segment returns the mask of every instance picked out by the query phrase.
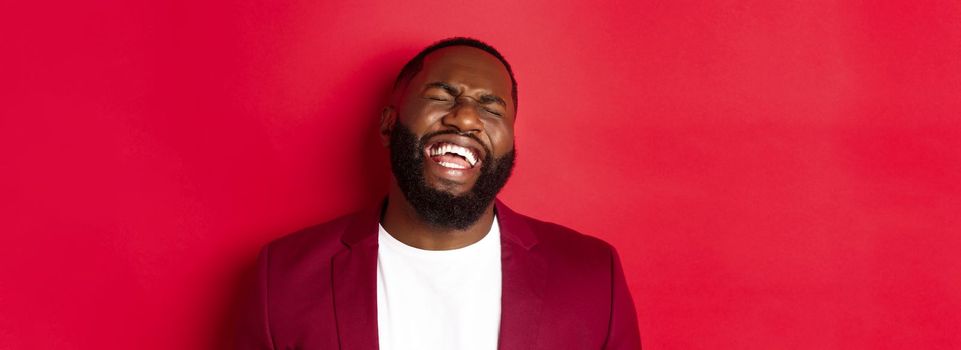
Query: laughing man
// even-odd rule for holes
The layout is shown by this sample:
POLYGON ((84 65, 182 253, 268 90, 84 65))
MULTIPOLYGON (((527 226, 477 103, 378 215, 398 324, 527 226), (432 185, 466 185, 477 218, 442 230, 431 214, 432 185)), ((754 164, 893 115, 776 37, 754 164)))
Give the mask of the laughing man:
POLYGON ((641 348, 635 311, 617 253, 610 244, 564 227, 518 214, 495 198, 510 176, 515 160, 514 127, 518 88, 509 64, 497 50, 473 38, 450 38, 427 47, 407 63, 398 76, 391 96, 381 114, 380 132, 384 145, 389 148, 393 177, 386 200, 380 206, 302 230, 272 242, 264 248, 259 258, 256 297, 249 302, 239 345, 244 349, 635 349, 641 348))

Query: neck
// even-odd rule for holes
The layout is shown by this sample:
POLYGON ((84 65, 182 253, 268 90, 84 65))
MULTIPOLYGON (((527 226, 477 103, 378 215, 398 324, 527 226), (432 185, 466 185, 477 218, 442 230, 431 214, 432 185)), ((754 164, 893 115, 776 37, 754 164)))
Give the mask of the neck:
POLYGON ((489 232, 494 220, 494 202, 490 203, 481 216, 476 222, 466 229, 460 230, 435 226, 424 221, 400 191, 396 184, 391 186, 388 199, 388 203, 381 223, 387 232, 400 242, 413 247, 426 250, 447 250, 463 248, 479 241, 489 232))

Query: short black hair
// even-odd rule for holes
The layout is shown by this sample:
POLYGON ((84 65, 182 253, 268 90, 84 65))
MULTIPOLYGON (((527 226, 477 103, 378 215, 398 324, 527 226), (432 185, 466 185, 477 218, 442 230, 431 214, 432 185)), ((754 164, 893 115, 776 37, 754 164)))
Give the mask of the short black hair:
POLYGON ((427 47, 422 50, 404 65, 397 77, 394 84, 395 89, 404 83, 408 83, 422 68, 424 58, 431 53, 440 49, 453 46, 466 46, 480 49, 492 55, 502 63, 508 72, 511 80, 511 96, 514 104, 515 112, 517 108, 517 83, 510 65, 500 52, 488 44, 477 39, 466 37, 453 37, 438 41, 427 47))

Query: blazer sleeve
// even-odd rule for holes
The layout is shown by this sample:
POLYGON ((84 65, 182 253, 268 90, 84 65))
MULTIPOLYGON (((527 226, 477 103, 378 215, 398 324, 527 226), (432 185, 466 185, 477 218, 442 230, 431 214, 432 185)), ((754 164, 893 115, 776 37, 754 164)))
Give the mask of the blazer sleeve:
POLYGON ((637 350, 641 349, 641 344, 636 312, 632 297, 628 288, 619 257, 616 250, 611 246, 612 268, 612 295, 611 316, 607 338, 604 349, 631 350, 637 350))
POLYGON ((257 260, 255 276, 246 283, 247 289, 243 294, 235 331, 234 348, 242 350, 275 350, 269 324, 268 295, 269 251, 269 244, 262 249, 257 260))

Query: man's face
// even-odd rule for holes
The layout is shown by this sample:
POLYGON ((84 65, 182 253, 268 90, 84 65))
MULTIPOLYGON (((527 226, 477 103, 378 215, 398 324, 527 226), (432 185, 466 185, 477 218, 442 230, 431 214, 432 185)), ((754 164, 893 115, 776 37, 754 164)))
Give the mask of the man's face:
POLYGON ((392 169, 399 186, 407 199, 428 222, 436 225, 464 229, 477 220, 509 177, 514 158, 513 126, 514 120, 514 105, 511 95, 511 80, 506 68, 492 55, 473 47, 455 46, 438 50, 425 57, 421 71, 415 75, 400 93, 396 106, 397 118, 390 135, 392 169))

